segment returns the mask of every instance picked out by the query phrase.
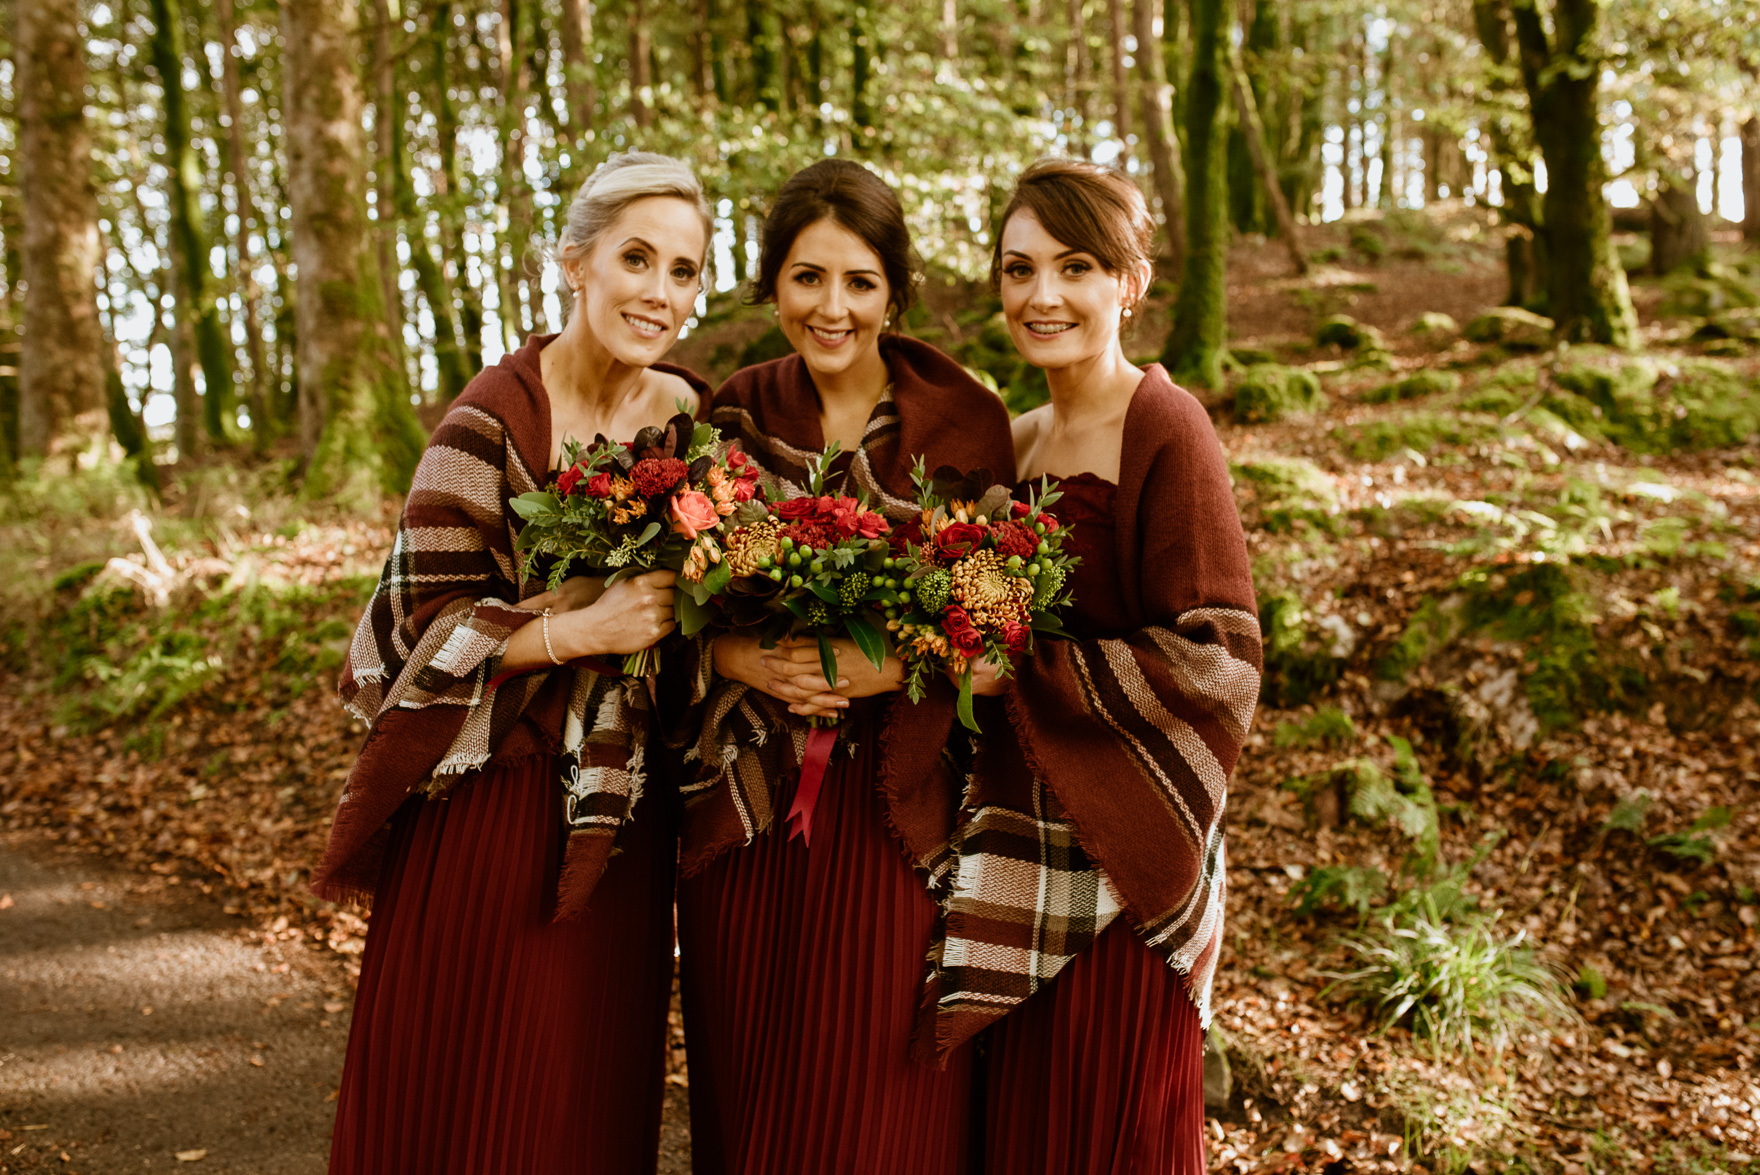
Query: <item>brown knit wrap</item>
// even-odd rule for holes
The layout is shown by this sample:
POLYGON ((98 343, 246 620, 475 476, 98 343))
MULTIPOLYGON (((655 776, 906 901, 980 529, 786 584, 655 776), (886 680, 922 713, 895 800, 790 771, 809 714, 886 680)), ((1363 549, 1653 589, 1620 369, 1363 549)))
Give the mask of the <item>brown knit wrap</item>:
MULTIPOLYGON (((565 774, 557 786, 569 835, 559 887, 557 917, 571 916, 583 908, 641 791, 651 721, 647 694, 639 682, 576 667, 522 674, 489 689, 511 635, 540 614, 513 605, 544 590, 543 578, 524 576, 514 542, 523 522, 507 505, 512 498, 549 482, 550 410, 539 367, 539 351, 555 336, 537 336, 471 381, 436 428, 415 472, 389 558, 355 634, 339 687, 344 705, 371 728, 344 786, 324 857, 313 874, 312 891, 326 899, 367 901, 379 878, 390 818, 411 794, 443 795, 469 774, 494 763, 537 754, 562 755, 565 774)), ((661 365, 706 395, 709 387, 686 370, 661 365)))
MULTIPOLYGON (((891 391, 871 413, 841 491, 866 493, 872 506, 897 524, 917 515, 910 472, 918 454, 933 468, 944 463, 965 470, 987 467, 997 483, 1012 484, 1014 461, 1008 415, 999 398, 938 349, 908 337, 887 334, 879 343, 891 377, 891 391)), ((775 787, 799 768, 808 726, 767 695, 713 675, 707 642, 699 642, 687 674, 692 709, 680 748, 697 769, 681 788, 685 804, 680 866, 687 876, 701 870, 717 855, 766 831, 775 817, 775 787)), ((943 756, 952 737, 957 696, 950 683, 938 680, 919 704, 901 695, 851 707, 850 732, 876 731, 884 750, 882 786, 888 822, 912 861, 921 865, 946 842, 952 828, 962 784, 943 756)), ((823 449, 819 398, 803 360, 797 355, 742 370, 728 379, 715 396, 711 418, 725 439, 737 442, 757 463, 771 501, 804 494, 808 460, 823 449)))
POLYGON ((1227 780, 1246 739, 1258 695, 1262 657, 1249 560, 1222 452, 1203 408, 1158 366, 1149 367, 1127 411, 1119 486, 1115 497, 1116 555, 1133 630, 1125 639, 1039 641, 1035 656, 1021 660, 1006 699, 1006 721, 989 720, 959 828, 929 867, 943 911, 917 1041, 918 1056, 943 1054, 1028 998, 1088 946, 1119 912, 1126 912, 1148 946, 1189 979, 1188 989, 1204 1020, 1221 937, 1226 872, 1224 814, 1227 780))

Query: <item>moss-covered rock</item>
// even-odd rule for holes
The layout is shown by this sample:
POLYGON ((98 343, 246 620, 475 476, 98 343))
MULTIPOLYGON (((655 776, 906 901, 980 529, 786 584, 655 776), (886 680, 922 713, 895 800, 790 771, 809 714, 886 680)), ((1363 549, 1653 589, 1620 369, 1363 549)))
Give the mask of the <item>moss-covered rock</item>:
POLYGON ((1464 418, 1454 413, 1418 412, 1405 416, 1337 428, 1332 434, 1356 461, 1377 462, 1407 450, 1427 455, 1437 446, 1470 444, 1490 439, 1497 434, 1496 424, 1487 424, 1482 418, 1464 418))
POLYGON ((1315 340, 1318 346, 1336 346, 1346 351, 1385 350, 1385 342, 1379 331, 1372 326, 1361 323, 1348 315, 1335 314, 1322 321, 1317 329, 1315 340))
POLYGON ((1461 380, 1457 373, 1423 369, 1405 378, 1370 389, 1361 396, 1365 403, 1385 403, 1418 398, 1459 390, 1461 380))
POLYGON ((1483 343, 1498 343, 1509 349, 1543 349, 1551 345, 1555 323, 1551 319, 1519 307, 1501 306, 1487 311, 1474 318, 1463 331, 1463 337, 1472 342, 1483 343))
POLYGON ((1760 342, 1760 307, 1739 307, 1710 315, 1693 333, 1692 338, 1699 341, 1720 340, 1737 340, 1749 342, 1760 342))
POLYGON ((1677 365, 1648 360, 1596 356, 1561 367, 1553 376, 1558 390, 1548 395, 1544 406, 1585 435, 1608 440, 1634 451, 1651 453, 1726 447, 1743 443, 1760 433, 1760 388, 1732 366, 1712 361, 1691 361, 1677 365))
POLYGON ((1263 635, 1264 667, 1261 689, 1262 701, 1283 708, 1299 706, 1340 678, 1350 650, 1342 648, 1336 634, 1321 625, 1293 592, 1283 592, 1260 599, 1260 628, 1263 635))
POLYGON ((1271 363, 1251 366, 1235 390, 1233 411, 1237 419, 1250 423, 1272 422, 1294 415, 1315 413, 1327 405, 1317 376, 1307 370, 1271 363))
POLYGON ((1257 507, 1257 524, 1265 530, 1282 533, 1309 527, 1335 533, 1341 530, 1343 523, 1337 491, 1331 479, 1315 463, 1299 458, 1268 458, 1241 462, 1232 466, 1233 476, 1253 489, 1257 507))
POLYGON ((1663 316, 1707 317, 1734 308, 1760 306, 1760 291, 1742 272, 1729 266, 1713 263, 1698 268, 1674 272, 1663 280, 1664 297, 1658 309, 1663 316))
POLYGON ((1425 336, 1452 336, 1460 331, 1459 325, 1453 317, 1445 313, 1436 311, 1427 311, 1419 316, 1409 329, 1410 334, 1425 336))

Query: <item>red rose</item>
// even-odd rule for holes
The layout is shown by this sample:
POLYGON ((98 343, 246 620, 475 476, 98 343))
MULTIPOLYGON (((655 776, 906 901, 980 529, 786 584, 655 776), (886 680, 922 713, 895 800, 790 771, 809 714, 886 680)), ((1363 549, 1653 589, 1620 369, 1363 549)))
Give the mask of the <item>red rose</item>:
POLYGON ((857 531, 863 538, 876 539, 890 530, 890 525, 886 519, 878 513, 870 511, 862 511, 859 516, 857 522, 857 531))
POLYGON ((998 551, 1005 557, 1018 556, 1025 560, 1031 558, 1036 551, 1038 539, 1028 526, 1022 522, 1010 520, 994 524, 991 529, 998 551))
POLYGON ((984 644, 982 634, 975 629, 969 628, 961 632, 949 634, 949 641, 957 652, 969 659, 977 657, 983 652, 984 644))
POLYGON ((612 492, 613 479, 611 474, 607 472, 600 472, 589 478, 586 487, 586 492, 591 496, 602 499, 610 497, 612 492))
POLYGON ((974 552, 982 545, 986 528, 970 523, 953 522, 945 526, 936 534, 934 542, 938 553, 949 560, 961 558, 974 552))
POLYGON ((570 496, 574 491, 576 485, 580 478, 582 470, 578 465, 572 465, 557 476, 556 487, 558 494, 564 497, 570 496))
POLYGON ((942 629, 949 637, 953 637, 961 633, 974 631, 969 615, 964 608, 958 605, 951 605, 943 610, 941 625, 942 629))
POLYGON ((1027 626, 1017 623, 1008 623, 1004 629, 1004 639, 1007 651, 1011 655, 1022 653, 1027 648, 1030 632, 1027 626))
POLYGON ((748 462, 749 458, 739 448, 735 447, 730 449, 727 455, 727 466, 734 470, 741 470, 748 462))
POLYGON ((751 500, 756 492, 756 484, 754 479, 736 479, 732 484, 732 491, 734 500, 741 503, 751 500))
POLYGON ((1018 501, 1012 501, 1010 504, 1010 517, 1017 519, 1024 518, 1031 512, 1030 507, 1025 503, 1018 501))
POLYGON ((804 519, 814 514, 818 507, 817 500, 809 497, 796 497, 774 504, 773 511, 778 517, 791 521, 804 519))
POLYGON ((1055 517, 1046 513, 1041 513, 1037 515, 1036 522, 1045 528, 1045 533, 1050 534, 1055 533, 1059 528, 1059 523, 1055 517))

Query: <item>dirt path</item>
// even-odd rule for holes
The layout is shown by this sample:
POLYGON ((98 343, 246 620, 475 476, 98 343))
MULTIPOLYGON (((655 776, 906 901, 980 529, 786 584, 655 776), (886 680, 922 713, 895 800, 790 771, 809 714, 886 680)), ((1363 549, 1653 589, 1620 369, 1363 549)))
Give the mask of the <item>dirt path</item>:
MULTIPOLYGON (((290 942, 262 942, 215 897, 157 876, 120 870, 97 856, 43 844, 36 836, 0 833, 0 1175, 37 1171, 73 1175, 185 1170, 201 1175, 322 1175, 326 1159, 352 999, 337 958, 290 942)), ((669 1086, 661 1175, 686 1175, 690 1169, 681 1090, 669 1086)))

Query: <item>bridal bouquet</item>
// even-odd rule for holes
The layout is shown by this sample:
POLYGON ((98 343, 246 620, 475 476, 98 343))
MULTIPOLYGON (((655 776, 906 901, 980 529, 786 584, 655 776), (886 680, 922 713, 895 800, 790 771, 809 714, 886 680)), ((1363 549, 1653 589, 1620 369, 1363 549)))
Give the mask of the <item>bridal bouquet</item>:
MULTIPOLYGON (((529 575, 546 556, 554 559, 546 580, 553 590, 577 563, 608 573, 607 584, 651 570, 674 570, 680 577, 674 612, 688 636, 704 623, 702 581, 722 558, 721 533, 736 510, 760 498, 756 467, 735 447, 722 455, 718 431, 681 411, 663 426, 644 428, 629 446, 598 436, 590 446, 571 440, 564 445, 565 465, 551 490, 518 495, 510 505, 527 523, 517 539, 529 575)), ((640 677, 659 671, 659 652, 652 648, 627 656, 623 671, 640 677)))
MULTIPOLYGON (((890 523, 859 497, 827 492, 824 470, 839 450, 835 443, 808 462, 807 494, 774 503, 752 502, 737 506, 723 539, 724 557, 701 581, 718 624, 729 631, 754 634, 766 649, 789 637, 816 640, 822 673, 834 689, 839 675, 833 640, 846 635, 879 670, 886 660, 885 615, 910 599, 897 575, 889 541, 890 523)), ((837 716, 811 718, 799 783, 786 821, 810 844, 813 811, 837 736, 837 716)))
POLYGON ((960 680, 958 714, 968 729, 978 730, 972 704, 972 661, 987 656, 1006 677, 1013 656, 1032 652, 1034 633, 1066 637, 1056 612, 1069 602, 1067 575, 1078 560, 1061 552, 1066 531, 1048 510, 1062 496, 1048 478, 1022 502, 1005 486, 991 485, 987 469, 964 473, 946 466, 927 476, 920 458, 913 473, 921 512, 903 556, 893 563, 902 580, 901 605, 888 625, 905 668, 905 690, 913 701, 920 699, 930 675, 949 670, 960 680))
POLYGON ((839 450, 834 442, 824 453, 809 460, 807 494, 774 503, 757 502, 737 508, 723 542, 725 559, 702 580, 718 619, 726 629, 756 634, 765 648, 789 637, 817 640, 825 680, 834 684, 839 677, 832 639, 847 635, 878 669, 886 657, 883 609, 898 604, 902 584, 888 572, 893 563, 887 538, 891 525, 861 498, 826 492, 824 468, 839 450))

